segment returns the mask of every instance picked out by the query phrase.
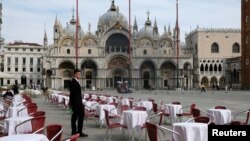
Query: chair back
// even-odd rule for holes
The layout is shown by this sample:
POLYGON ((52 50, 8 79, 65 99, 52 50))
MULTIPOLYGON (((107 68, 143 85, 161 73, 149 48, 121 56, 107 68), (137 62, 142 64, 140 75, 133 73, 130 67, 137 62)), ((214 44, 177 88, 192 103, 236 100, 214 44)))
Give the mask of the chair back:
POLYGON ((170 104, 180 105, 181 103, 177 101, 174 101, 170 104))
POLYGON ((147 111, 146 107, 135 107, 133 110, 146 111, 147 111))
POLYGON ((191 109, 195 108, 196 104, 191 104, 190 109, 190 115, 192 115, 193 110, 191 109))
POLYGON ((155 102, 151 103, 153 104, 153 112, 156 113, 158 112, 158 107, 157 103, 153 103, 155 102))
POLYGON ((32 106, 27 106, 27 110, 28 114, 30 114, 36 112, 38 108, 38 106, 34 105, 30 105, 32 106))
MULTIPOLYGON (((32 129, 32 133, 33 133, 38 130, 44 127, 45 123, 45 121, 46 117, 44 116, 39 116, 35 117, 31 119, 32 129)), ((41 134, 42 132, 43 131, 39 132, 37 132, 41 134)))
POLYGON ((36 117, 41 116, 45 116, 46 112, 45 114, 45 111, 37 111, 28 115, 31 116, 36 117))
POLYGON ((49 125, 46 127, 47 131, 47 138, 51 141, 61 141, 63 128, 62 125, 56 124, 53 124, 49 125))
POLYGON ((192 111, 193 117, 197 117, 201 116, 200 110, 195 108, 193 108, 192 111))
POLYGON ((224 106, 215 106, 214 109, 226 109, 226 107, 224 106))
POLYGON ((156 125, 152 123, 147 122, 145 123, 146 125, 147 131, 148 133, 149 141, 158 141, 157 130, 157 126, 156 125))
POLYGON ((73 135, 72 135, 69 140, 70 141, 77 141, 78 137, 79 139, 80 134, 78 133, 73 135))
POLYGON ((195 117, 194 120, 195 122, 200 123, 205 123, 210 124, 211 121, 209 117, 201 116, 197 117, 195 117))

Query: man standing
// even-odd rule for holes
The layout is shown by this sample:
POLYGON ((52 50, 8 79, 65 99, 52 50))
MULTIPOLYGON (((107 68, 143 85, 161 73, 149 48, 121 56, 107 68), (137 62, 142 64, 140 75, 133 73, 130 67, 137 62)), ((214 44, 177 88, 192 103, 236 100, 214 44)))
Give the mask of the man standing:
POLYGON ((72 110, 71 125, 72 131, 72 135, 78 133, 80 134, 80 137, 87 137, 88 135, 83 133, 82 131, 83 125, 83 121, 85 113, 84 112, 84 106, 82 102, 81 87, 79 82, 80 76, 81 78, 81 73, 79 69, 75 69, 74 72, 74 76, 70 84, 70 98, 69 102, 72 110), (77 121, 77 126, 76 124, 77 121))

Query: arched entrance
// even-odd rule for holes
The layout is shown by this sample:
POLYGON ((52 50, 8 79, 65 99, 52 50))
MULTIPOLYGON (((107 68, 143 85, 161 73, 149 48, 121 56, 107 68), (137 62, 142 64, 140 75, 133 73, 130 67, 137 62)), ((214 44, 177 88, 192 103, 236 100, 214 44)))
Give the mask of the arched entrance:
POLYGON ((114 87, 117 88, 119 80, 121 82, 122 82, 126 80, 127 79, 123 76, 125 76, 123 71, 121 70, 123 69, 117 69, 113 72, 112 76, 113 74, 113 78, 114 82, 112 83, 114 83, 114 87))
POLYGON ((205 85, 205 87, 208 87, 209 86, 209 82, 207 77, 203 77, 201 80, 201 84, 205 85))
POLYGON ((224 88, 225 86, 225 78, 226 77, 222 76, 219 81, 220 87, 220 88, 224 88))
POLYGON ((71 79, 73 75, 73 72, 75 67, 73 63, 69 61, 65 61, 61 63, 60 63, 58 67, 61 78, 62 78, 63 84, 57 84, 59 88, 62 87, 65 89, 69 88, 69 86, 71 79), (62 85, 64 86, 61 86, 62 85))
POLYGON ((128 63, 127 58, 126 58, 122 56, 117 56, 113 58, 112 58, 108 64, 108 68, 110 73, 110 75, 106 82, 106 86, 108 87, 112 87, 117 88, 118 83, 116 82, 121 81, 127 81, 128 77, 128 63))
POLYGON ((86 88, 91 89, 92 87, 96 87, 97 70, 97 66, 95 62, 92 60, 87 60, 81 65, 81 69, 83 69, 83 75, 85 79, 85 84, 86 88))
POLYGON ((210 85, 215 86, 217 86, 218 82, 216 77, 212 77, 210 83, 210 85))
POLYGON ((144 61, 142 64, 140 69, 142 81, 142 87, 145 89, 150 89, 148 88, 152 87, 154 88, 156 85, 156 72, 154 63, 150 60, 146 60, 148 61, 144 61))
POLYGON ((49 88, 51 88, 52 84, 51 86, 52 82, 51 78, 52 74, 52 70, 47 70, 46 73, 46 77, 45 84, 46 82, 45 86, 49 88))
POLYGON ((176 70, 176 66, 171 62, 166 62, 162 64, 161 69, 161 78, 163 83, 163 87, 166 88, 173 88, 176 83, 175 84, 176 80, 175 82, 176 70))

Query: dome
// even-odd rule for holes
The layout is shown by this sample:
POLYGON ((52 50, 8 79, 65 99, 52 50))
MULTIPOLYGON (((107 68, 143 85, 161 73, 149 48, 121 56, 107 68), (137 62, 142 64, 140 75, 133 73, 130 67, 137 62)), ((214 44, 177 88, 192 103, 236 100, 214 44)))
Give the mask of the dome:
POLYGON ((118 8, 116 8, 115 4, 114 6, 114 2, 113 0, 110 8, 110 9, 104 14, 99 18, 98 27, 98 28, 103 27, 103 28, 107 27, 109 28, 113 26, 118 22, 124 27, 127 27, 127 21, 125 16, 119 12, 118 8))
POLYGON ((147 26, 146 24, 146 26, 139 30, 138 34, 137 32, 137 37, 144 36, 148 36, 153 38, 154 34, 153 36, 153 27, 151 26, 147 26))
MULTIPOLYGON (((136 36, 138 37, 143 36, 148 36, 152 38, 154 38, 154 28, 155 27, 151 26, 151 22, 149 18, 149 15, 148 16, 146 22, 145 21, 145 26, 141 29, 139 31, 136 36)), ((149 12, 147 13, 149 14, 149 12)))
MULTIPOLYGON (((65 33, 71 36, 75 36, 76 32, 76 21, 73 16, 71 20, 70 19, 70 24, 66 24, 68 25, 64 28, 65 33)), ((83 35, 84 32, 83 31, 80 26, 81 25, 78 25, 80 29, 78 32, 79 32, 79 35, 83 35)))

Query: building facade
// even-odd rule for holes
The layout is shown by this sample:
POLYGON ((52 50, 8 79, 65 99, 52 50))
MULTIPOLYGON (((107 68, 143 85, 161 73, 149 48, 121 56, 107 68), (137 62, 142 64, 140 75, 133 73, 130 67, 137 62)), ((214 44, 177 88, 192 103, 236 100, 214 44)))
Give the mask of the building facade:
POLYGON ((245 89, 250 89, 250 75, 248 74, 250 71, 250 1, 248 0, 242 0, 241 3, 241 23, 242 33, 241 31, 242 39, 242 59, 241 63, 242 69, 242 87, 245 89))
POLYGON ((1 76, 1 85, 11 85, 15 83, 21 84, 23 86, 29 86, 32 84, 41 85, 43 84, 42 65, 42 57, 46 49, 44 46, 34 43, 29 43, 19 42, 15 41, 17 42, 6 44, 4 45, 3 56, 2 60, 1 71, 7 74, 12 77, 1 76))
MULTIPOLYGON (((239 57, 241 54, 241 31, 238 29, 203 29, 197 27, 197 29, 193 31, 186 35, 186 44, 187 48, 192 48, 194 56, 193 60, 194 68, 194 81, 195 87, 200 87, 201 83, 208 87, 218 86, 224 88, 226 84, 230 83, 226 76, 225 71, 225 59, 239 57)), ((238 77, 240 73, 240 70, 238 68, 236 73, 238 77)))
POLYGON ((78 32, 78 66, 76 66, 75 34, 76 28, 76 21, 73 15, 66 27, 63 27, 57 18, 56 18, 54 26, 54 42, 52 46, 48 48, 47 52, 43 57, 44 79, 44 85, 50 88, 59 89, 67 88, 73 72, 74 68, 78 67, 82 72, 82 78, 80 81, 81 85, 85 88, 95 87, 99 89, 116 88, 118 81, 130 81, 130 77, 132 87, 136 89, 146 89, 150 87, 157 89, 175 88, 177 84, 177 71, 179 69, 179 81, 181 86, 185 88, 193 88, 193 80, 192 71, 193 67, 192 54, 187 53, 185 48, 180 48, 179 67, 178 69, 177 68, 175 38, 175 30, 173 30, 169 27, 164 29, 164 33, 160 35, 158 30, 157 21, 151 22, 149 14, 145 17, 146 20, 143 28, 138 28, 136 18, 131 31, 131 43, 129 39, 129 31, 127 19, 119 10, 115 5, 113 0, 107 12, 102 15, 99 19, 96 32, 91 32, 91 25, 89 24, 88 31, 83 31, 79 23, 78 32), (131 50, 128 50, 130 44, 131 50))

